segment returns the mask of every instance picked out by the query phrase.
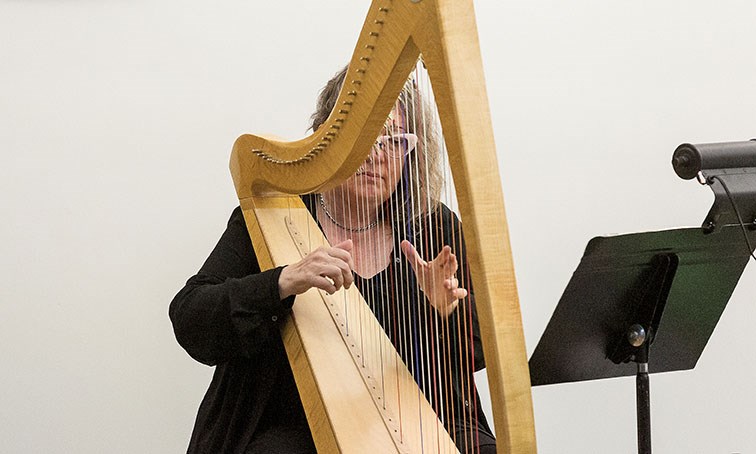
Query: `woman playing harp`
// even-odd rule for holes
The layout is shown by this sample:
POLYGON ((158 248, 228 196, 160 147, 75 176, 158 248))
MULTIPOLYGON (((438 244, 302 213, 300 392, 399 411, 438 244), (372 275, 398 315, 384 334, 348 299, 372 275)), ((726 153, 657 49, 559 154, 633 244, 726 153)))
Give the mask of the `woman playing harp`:
MULTIPOLYGON (((171 303, 170 314, 178 341, 195 360, 217 366, 210 387, 200 407, 188 452, 315 452, 312 439, 282 343, 279 327, 294 302, 294 296, 315 287, 330 293, 355 284, 461 452, 495 452, 495 443, 481 409, 472 373, 484 366, 477 317, 467 274, 464 244, 458 219, 438 198, 443 182, 440 145, 434 129, 427 124, 430 113, 414 82, 407 82, 367 160, 352 177, 330 191, 302 197, 332 247, 321 247, 292 265, 261 272, 240 209, 235 210, 220 241, 197 275, 192 277, 171 303)), ((333 108, 347 69, 337 74, 322 91, 311 127, 316 131, 333 108)))

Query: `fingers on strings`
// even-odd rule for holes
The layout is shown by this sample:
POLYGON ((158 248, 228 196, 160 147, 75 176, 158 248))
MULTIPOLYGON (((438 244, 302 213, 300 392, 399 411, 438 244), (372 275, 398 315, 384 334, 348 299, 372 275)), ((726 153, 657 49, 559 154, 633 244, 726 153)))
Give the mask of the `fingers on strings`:
MULTIPOLYGON (((351 255, 347 249, 342 247, 323 247, 316 250, 305 259, 310 265, 306 271, 309 276, 311 286, 321 289, 331 294, 342 288, 350 288, 354 281, 352 272, 353 266, 351 255)), ((349 244, 351 247, 351 240, 349 244)))
POLYGON ((425 286, 434 284, 439 281, 447 291, 449 299, 456 300, 464 298, 468 295, 467 289, 459 287, 459 279, 455 276, 459 266, 457 258, 448 245, 443 247, 437 257, 430 262, 423 260, 417 250, 411 242, 404 240, 401 244, 402 251, 415 273, 425 286))

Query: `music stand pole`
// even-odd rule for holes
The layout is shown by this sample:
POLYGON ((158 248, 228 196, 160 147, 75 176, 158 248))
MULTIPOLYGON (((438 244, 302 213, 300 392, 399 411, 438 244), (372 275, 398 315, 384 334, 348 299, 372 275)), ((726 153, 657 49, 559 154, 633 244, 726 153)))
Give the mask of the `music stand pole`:
POLYGON ((636 377, 636 394, 637 426, 638 454, 651 454, 651 433, 650 410, 650 385, 648 369, 648 343, 644 342, 643 348, 641 348, 642 353, 637 360, 638 371, 636 377))

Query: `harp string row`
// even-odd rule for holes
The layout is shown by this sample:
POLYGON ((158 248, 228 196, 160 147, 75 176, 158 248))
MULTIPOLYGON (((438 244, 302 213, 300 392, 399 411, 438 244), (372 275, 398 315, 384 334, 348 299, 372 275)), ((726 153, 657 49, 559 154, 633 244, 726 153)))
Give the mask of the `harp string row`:
MULTIPOLYGON (((458 229, 448 231, 436 199, 443 199, 450 208, 456 210, 453 183, 446 158, 445 144, 440 135, 440 126, 428 77, 420 61, 403 91, 382 134, 386 137, 399 137, 409 133, 419 136, 413 150, 405 149, 408 145, 400 141, 386 140, 380 151, 377 144, 357 174, 368 172, 374 161, 386 160, 387 172, 401 176, 386 205, 368 204, 363 199, 350 197, 343 191, 325 196, 342 226, 350 227, 348 234, 364 237, 354 256, 360 290, 367 304, 345 292, 336 314, 346 342, 353 349, 355 361, 363 370, 376 402, 386 414, 387 420, 395 426, 400 444, 405 430, 431 430, 435 433, 419 439, 449 440, 438 435, 446 429, 457 445, 468 446, 478 424, 473 378, 474 359, 472 314, 468 296, 459 301, 456 311, 448 317, 439 317, 420 288, 410 265, 395 246, 394 233, 413 242, 420 256, 429 261, 447 244, 460 259, 464 251, 458 229), (417 415, 408 415, 403 409, 412 407, 403 401, 400 376, 407 373, 419 386, 415 399, 427 399, 438 416, 437 422, 418 420, 417 415), (446 181, 436 194, 429 188, 430 182, 446 181), (373 225, 377 219, 382 221, 377 229, 357 230, 359 226, 373 225), (386 260, 386 272, 374 263, 376 257, 386 260), (378 352, 367 351, 365 345, 378 345, 378 352), (396 383, 387 383, 387 376, 397 377, 396 383), (360 270, 379 271, 374 275, 360 270), (374 316, 380 324, 370 323, 374 316), (457 431, 458 427, 471 429, 457 431), (409 429, 408 424, 418 425, 409 429)), ((374 179, 353 177, 354 191, 367 196, 377 188, 374 179)), ((464 260, 459 260, 460 265, 455 275, 461 288, 469 289, 469 271, 464 260)), ((456 452, 456 446, 433 446, 433 452, 456 452)), ((431 282, 440 287, 444 282, 431 282)))

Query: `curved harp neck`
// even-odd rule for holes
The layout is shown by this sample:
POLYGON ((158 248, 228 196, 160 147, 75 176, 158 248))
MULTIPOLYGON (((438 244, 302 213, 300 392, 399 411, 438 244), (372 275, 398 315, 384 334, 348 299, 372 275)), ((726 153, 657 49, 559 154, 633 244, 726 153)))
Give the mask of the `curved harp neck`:
POLYGON ((437 1, 425 0, 415 3, 410 0, 376 0, 371 6, 347 71, 346 78, 333 111, 321 127, 308 137, 290 143, 248 134, 240 136, 234 144, 231 160, 231 170, 240 199, 273 191, 291 194, 301 194, 323 190, 338 184, 353 174, 365 160, 411 70, 415 67, 420 51, 415 43, 416 37, 426 34, 425 30, 436 27, 437 1))

